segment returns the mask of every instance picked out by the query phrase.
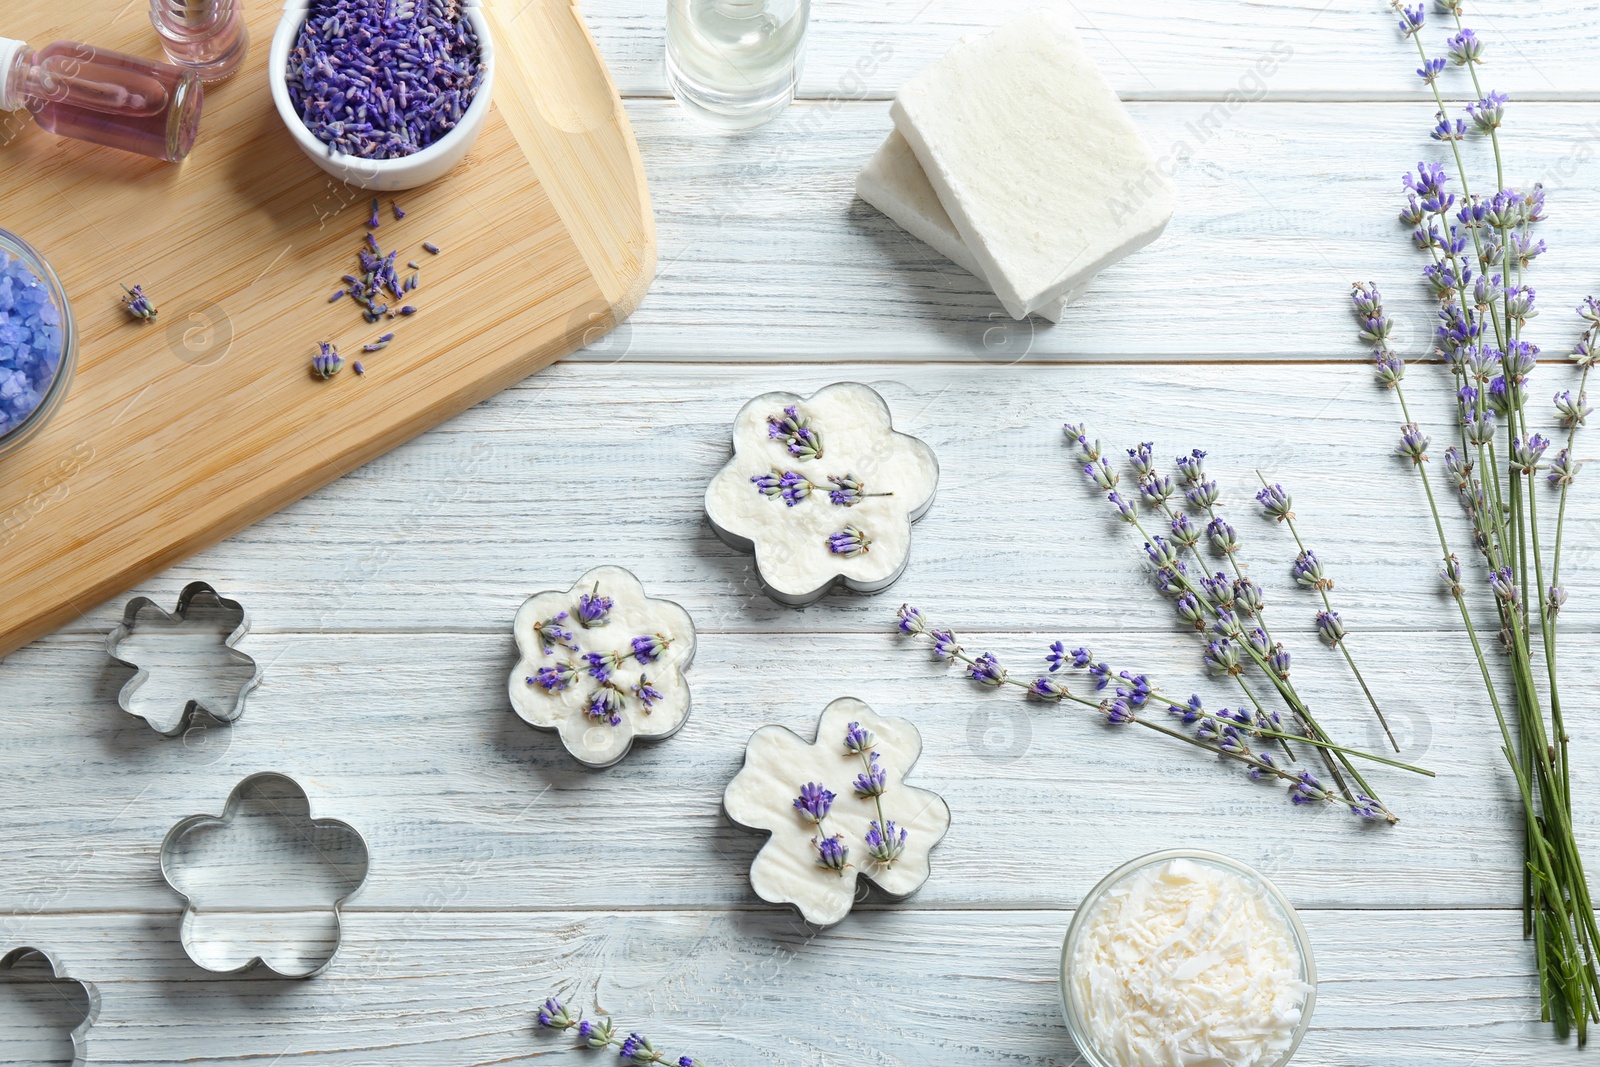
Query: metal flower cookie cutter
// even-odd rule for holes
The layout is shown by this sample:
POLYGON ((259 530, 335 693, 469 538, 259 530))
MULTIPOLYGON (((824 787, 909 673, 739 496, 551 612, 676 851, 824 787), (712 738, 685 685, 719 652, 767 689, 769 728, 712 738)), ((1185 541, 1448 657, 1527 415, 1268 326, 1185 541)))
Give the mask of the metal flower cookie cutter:
POLYGON ((219 721, 231 724, 243 714, 248 694, 260 683, 263 671, 253 658, 236 648, 249 631, 249 618, 240 602, 223 597, 209 583, 196 581, 181 590, 174 613, 168 613, 147 596, 136 597, 127 603, 121 623, 107 636, 107 653, 115 662, 136 672, 119 690, 118 703, 122 710, 141 719, 164 736, 178 736, 188 728, 197 710, 219 721), (156 688, 166 686, 165 674, 188 679, 187 685, 202 684, 200 696, 185 688, 182 692, 137 696, 150 677, 153 666, 164 676, 156 688), (186 630, 206 630, 208 625, 221 635, 221 640, 196 650, 197 635, 186 630), (214 691, 206 691, 218 678, 238 680, 214 691))
POLYGON ((191 960, 204 969, 223 974, 241 973, 259 965, 283 978, 309 978, 323 971, 333 959, 342 938, 340 909, 364 884, 369 868, 369 851, 359 832, 340 820, 313 817, 309 796, 295 780, 278 772, 261 772, 245 778, 234 787, 220 816, 201 814, 182 819, 167 833, 160 850, 161 872, 168 883, 185 901, 179 939, 191 960))
MULTIPOLYGON (((38 997, 28 997, 20 1004, 28 1018, 17 1020, 19 1027, 36 1030, 46 1011, 31 1008, 47 1009, 50 1014, 60 1013, 64 1008, 67 1014, 79 1017, 68 1033, 73 1051, 72 1067, 83 1067, 87 1062, 87 1035, 97 1018, 100 1006, 99 992, 93 984, 70 976, 57 956, 49 951, 32 947, 17 947, 0 957, 0 977, 0 982, 37 986, 38 997), (18 971, 25 969, 41 972, 37 977, 16 978, 18 971)), ((19 1048, 12 1046, 6 1049, 7 1053, 20 1055, 20 1062, 54 1060, 56 1049, 52 1048, 35 1056, 31 1047, 19 1048)), ((29 1038, 42 1044, 50 1037, 32 1033, 29 1038)), ((0 1028, 10 1031, 9 1025, 0 1028)))

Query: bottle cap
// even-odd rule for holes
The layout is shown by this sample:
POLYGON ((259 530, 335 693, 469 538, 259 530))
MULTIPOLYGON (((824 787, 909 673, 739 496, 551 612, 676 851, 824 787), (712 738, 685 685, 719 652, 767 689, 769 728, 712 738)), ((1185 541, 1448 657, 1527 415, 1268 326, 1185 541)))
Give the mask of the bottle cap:
POLYGON ((0 37, 0 110, 10 111, 22 108, 25 103, 18 88, 11 85, 11 69, 18 55, 29 48, 27 42, 4 37, 0 37))

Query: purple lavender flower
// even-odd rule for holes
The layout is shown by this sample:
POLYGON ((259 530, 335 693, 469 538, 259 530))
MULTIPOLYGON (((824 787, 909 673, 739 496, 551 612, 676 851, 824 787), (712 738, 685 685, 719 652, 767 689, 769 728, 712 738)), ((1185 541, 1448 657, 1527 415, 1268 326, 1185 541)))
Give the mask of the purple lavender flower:
POLYGON ((1170 526, 1173 541, 1184 549, 1192 548, 1201 538, 1202 532, 1190 519, 1188 515, 1180 512, 1171 519, 1170 526))
POLYGON ((1508 99, 1506 94, 1495 91, 1491 91, 1477 101, 1467 105, 1468 113, 1479 130, 1485 133, 1491 132, 1499 127, 1503 121, 1504 109, 1508 99))
POLYGON ((559 1000, 552 997, 547 999, 540 1008, 537 1014, 537 1025, 541 1028, 567 1029, 574 1019, 566 1010, 559 1000))
POLYGON ((1402 428, 1401 440, 1397 448, 1398 453, 1411 459, 1416 466, 1427 460, 1427 449, 1431 439, 1425 434, 1415 422, 1405 424, 1402 428))
POLYGON ((1188 701, 1186 706, 1174 705, 1169 705, 1168 712, 1181 718, 1185 724, 1191 724, 1201 717, 1204 712, 1201 698, 1196 694, 1192 694, 1188 701))
POLYGON ((1515 608, 1520 602, 1520 597, 1511 568, 1507 565, 1492 572, 1489 577, 1489 582, 1491 589, 1498 600, 1509 608, 1515 608))
POLYGON ((608 614, 614 603, 612 598, 600 595, 597 587, 594 594, 580 594, 576 610, 576 614, 579 624, 586 628, 598 627, 606 624, 608 614))
POLYGON ((123 284, 124 296, 121 303, 131 316, 143 323, 153 322, 157 318, 158 310, 144 293, 141 285, 135 285, 131 289, 123 284))
POLYGON ((1345 637, 1345 631, 1339 616, 1337 612, 1324 610, 1317 613, 1316 618, 1316 623, 1320 636, 1331 644, 1336 645, 1345 637))
POLYGON ((1056 672, 1062 667, 1067 657, 1063 641, 1057 641, 1052 643, 1046 657, 1046 661, 1050 672, 1056 672))
POLYGON ((1404 186, 1418 197, 1423 208, 1430 213, 1441 213, 1454 204, 1454 197, 1446 192, 1448 178, 1441 163, 1418 162, 1416 175, 1406 174, 1402 178, 1404 186))
POLYGON ((612 1032, 614 1024, 609 1020, 603 1020, 597 1023, 585 1020, 579 1024, 578 1035, 588 1048, 593 1049, 608 1048, 612 1042, 612 1032))
POLYGON ((319 353, 312 358, 311 364, 313 372, 325 380, 337 374, 343 367, 344 361, 333 344, 328 342, 319 342, 319 353))
POLYGON ((1464 140, 1468 133, 1468 127, 1465 121, 1458 118, 1453 120, 1441 117, 1429 135, 1436 140, 1447 142, 1464 140))
POLYGON ((888 496, 892 493, 874 494, 866 493, 864 482, 847 473, 844 477, 830 476, 828 480, 835 486, 828 494, 833 505, 852 507, 869 496, 888 496))
POLYGON ((1278 483, 1258 491, 1256 497, 1266 515, 1279 521, 1293 518, 1291 495, 1278 483))
POLYGON ((1126 699, 1132 708, 1138 708, 1147 703, 1153 688, 1145 674, 1131 674, 1127 671, 1123 671, 1118 674, 1128 685, 1118 686, 1116 690, 1117 695, 1126 699))
POLYGON ((1197 630, 1203 631, 1207 627, 1206 613, 1198 598, 1192 592, 1184 592, 1174 603, 1174 607, 1178 615, 1197 630))
POLYGON ((1559 487, 1570 484, 1576 475, 1580 464, 1571 457, 1568 449, 1563 448, 1556 456, 1550 465, 1547 480, 1552 487, 1559 487))
POLYGON ((1046 676, 1042 676, 1035 679, 1028 687, 1029 692, 1041 698, 1058 700, 1070 695, 1070 690, 1066 685, 1046 676))
POLYGON ((570 664, 562 664, 540 667, 534 675, 525 679, 529 685, 536 685, 552 693, 564 691, 579 674, 578 670, 570 664))
POLYGON ((972 679, 988 686, 998 687, 1005 682, 1007 675, 995 657, 989 653, 983 653, 967 666, 967 670, 972 679))
POLYGON ((887 790, 887 775, 879 760, 878 752, 869 753, 868 764, 864 772, 858 774, 853 784, 854 791, 858 797, 866 798, 880 796, 887 790))
POLYGON ((779 492, 786 506, 793 507, 808 497, 813 487, 810 481, 796 471, 789 471, 782 474, 779 481, 779 492))
POLYGON ((886 867, 891 865, 903 852, 908 834, 905 829, 896 827, 894 822, 888 819, 881 828, 878 821, 874 820, 869 823, 865 839, 869 854, 886 867))
POLYGON ((1272 649, 1272 644, 1265 630, 1256 626, 1245 633, 1245 639, 1254 651, 1263 658, 1269 657, 1272 649))
POLYGON ((1157 535, 1151 542, 1146 542, 1144 548, 1149 559, 1157 568, 1168 568, 1174 565, 1178 560, 1178 551, 1165 539, 1157 535))
POLYGON ((1230 555, 1236 551, 1239 545, 1237 532, 1233 526, 1225 520, 1219 517, 1213 518, 1207 527, 1207 532, 1213 546, 1220 552, 1230 555))
POLYGON ((1399 23, 1399 27, 1404 36, 1409 38, 1416 33, 1423 27, 1425 20, 1424 6, 1419 4, 1414 8, 1399 7, 1401 17, 1399 23))
POLYGON ((1171 478, 1161 474, 1153 473, 1140 482, 1140 494, 1150 507, 1160 507, 1170 498, 1175 491, 1175 487, 1171 478))
POLYGON ((642 1067, 654 1064, 661 1058, 647 1038, 640 1033, 631 1033, 620 1048, 620 1058, 626 1062, 642 1067))
POLYGON ((847 753, 858 754, 871 751, 875 744, 875 736, 868 730, 862 728, 858 722, 852 722, 848 724, 844 740, 844 746, 847 753))
POLYGON ((602 685, 592 692, 586 702, 584 712, 592 718, 604 721, 614 726, 621 724, 622 696, 616 689, 608 685, 602 685))
POLYGON ((1319 780, 1308 771, 1302 771, 1298 776, 1296 781, 1290 790, 1290 798, 1294 804, 1307 804, 1327 800, 1331 796, 1322 786, 1319 780))
POLYGON ((663 694, 652 685, 645 674, 641 673, 638 683, 631 687, 633 694, 640 702, 646 714, 650 714, 656 701, 662 699, 663 694))
POLYGON ((1240 577, 1233 582, 1233 591, 1235 607, 1243 616, 1258 616, 1265 606, 1263 592, 1259 586, 1247 577, 1240 577))
POLYGON ((1118 482, 1120 477, 1111 466, 1108 460, 1102 457, 1086 464, 1083 469, 1086 476, 1101 489, 1109 490, 1114 489, 1118 482))
POLYGON ((1186 572, 1186 566, 1181 561, 1171 568, 1159 568, 1155 574, 1155 583, 1158 590, 1165 596, 1175 597, 1181 594, 1186 588, 1182 577, 1186 572))
MULTIPOLYGON (((1527 342, 1513 339, 1502 356, 1501 366, 1504 376, 1513 383, 1522 384, 1537 365, 1538 347, 1527 342)), ((1531 303, 1533 290, 1527 287, 1513 287, 1506 292, 1506 303, 1512 307, 1513 318, 1518 300, 1525 298, 1531 303)))
POLYGON ((808 783, 802 787, 800 794, 793 802, 794 807, 810 823, 820 823, 828 814, 836 795, 819 783, 808 783))
POLYGON ((928 633, 933 642, 932 649, 934 656, 939 659, 950 659, 962 650, 953 633, 949 630, 937 629, 930 629, 928 633))
POLYGON ((1240 636, 1242 632, 1242 627, 1236 615, 1231 609, 1221 608, 1216 611, 1215 617, 1211 625, 1211 631, 1220 637, 1233 638, 1240 636))
POLYGON ((1135 449, 1127 449, 1132 466, 1141 480, 1151 475, 1154 471, 1153 442, 1143 442, 1135 449))
POLYGON ((1404 379, 1405 373, 1405 365, 1404 361, 1385 350, 1379 350, 1374 357, 1375 373, 1380 384, 1391 389, 1404 379))
POLYGON ((561 612, 550 618, 534 624, 533 631, 543 653, 547 655, 553 654, 557 645, 576 651, 576 647, 572 645, 573 635, 569 629, 561 624, 569 617, 567 612, 561 612))
POLYGON ((603 683, 609 681, 612 671, 619 665, 617 656, 611 653, 591 653, 583 654, 583 658, 587 665, 586 671, 596 680, 603 683))
POLYGON ((782 480, 785 474, 774 467, 769 473, 752 476, 750 480, 761 494, 770 497, 774 497, 782 494, 782 480))
POLYGON ((1378 820, 1387 817, 1376 800, 1363 794, 1358 793, 1348 806, 1351 813, 1361 818, 1371 820, 1378 820))
POLYGON ((1510 465, 1513 471, 1533 475, 1541 468, 1542 458, 1550 443, 1543 435, 1535 433, 1526 439, 1516 435, 1512 440, 1510 465))
POLYGON ((1071 651, 1071 666, 1076 669, 1083 669, 1089 666, 1093 659, 1091 652, 1086 647, 1080 647, 1071 651))
POLYGON ((898 629, 903 633, 916 635, 926 632, 926 625, 920 610, 908 605, 902 605, 898 614, 898 629))
POLYGON ((1103 662, 1089 666, 1088 672, 1095 682, 1095 690, 1101 690, 1107 687, 1112 677, 1110 667, 1103 662))
POLYGON ((1193 449, 1189 455, 1177 457, 1176 464, 1184 483, 1190 485, 1197 485, 1204 480, 1204 459, 1207 453, 1199 449, 1193 449))
POLYGON ((1269 753, 1261 752, 1254 757, 1258 762, 1259 766, 1252 766, 1248 773, 1252 780, 1261 780, 1277 777, 1271 772, 1275 765, 1273 758, 1269 753))
POLYGON ((1272 652, 1268 658, 1269 664, 1274 673, 1281 679, 1289 678, 1291 657, 1289 653, 1280 642, 1274 645, 1272 652))
POLYGON ((853 525, 848 525, 843 529, 829 535, 826 541, 830 553, 850 558, 869 552, 871 540, 864 531, 853 525))
POLYGON ((1551 585, 1547 591, 1546 603, 1548 614, 1553 617, 1557 615, 1567 602, 1568 594, 1564 587, 1557 585, 1551 585))
POLYGON ((1220 675, 1234 675, 1242 672, 1236 647, 1226 638, 1217 638, 1208 643, 1203 656, 1206 666, 1214 673, 1220 675))
POLYGON ((631 643, 633 657, 642 665, 656 661, 666 651, 670 644, 670 639, 660 634, 635 637, 631 643))
POLYGON ((1435 82, 1447 65, 1447 61, 1442 58, 1434 58, 1424 60, 1423 66, 1417 69, 1417 73, 1424 83, 1431 84, 1435 82))
POLYGON ((1192 506, 1198 509, 1208 509, 1216 504, 1220 496, 1218 484, 1213 480, 1204 480, 1184 490, 1185 500, 1192 506))
POLYGON ((1108 493, 1107 499, 1117 511, 1120 517, 1126 522, 1133 522, 1136 517, 1135 509, 1115 490, 1108 493))
MULTIPOLYGON (((1494 411, 1486 409, 1480 413, 1473 413, 1464 420, 1464 426, 1469 442, 1475 445, 1486 445, 1492 443, 1496 430, 1496 416, 1494 411)), ((1503 379, 1494 380, 1503 383, 1503 379)))
POLYGON ((849 848, 842 843, 842 835, 835 835, 831 837, 821 837, 812 839, 818 853, 817 865, 825 869, 835 871, 842 877, 843 871, 848 865, 849 848))
POLYGON ((1212 604, 1222 607, 1231 606, 1233 597, 1232 584, 1226 574, 1219 572, 1212 575, 1200 577, 1199 583, 1206 597, 1212 604))
POLYGON ((1333 580, 1327 577, 1323 566, 1313 550, 1307 549, 1299 554, 1291 568, 1291 574, 1297 583, 1308 588, 1323 590, 1333 589, 1333 580))
POLYGON ((1105 716, 1108 724, 1115 725, 1122 725, 1135 721, 1135 713, 1129 701, 1121 697, 1118 697, 1101 702, 1100 709, 1105 716))
POLYGON ((791 455, 804 460, 819 459, 823 454, 823 446, 819 433, 812 428, 809 418, 801 414, 795 406, 785 407, 782 417, 772 416, 768 417, 769 438, 780 442, 791 455))

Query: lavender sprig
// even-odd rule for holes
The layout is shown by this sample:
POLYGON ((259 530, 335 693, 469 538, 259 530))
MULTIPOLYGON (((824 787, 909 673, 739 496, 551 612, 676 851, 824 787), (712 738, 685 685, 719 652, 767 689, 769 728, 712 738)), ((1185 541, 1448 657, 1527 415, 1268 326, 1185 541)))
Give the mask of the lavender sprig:
MULTIPOLYGON (((1441 303, 1438 352, 1450 362, 1459 416, 1455 443, 1445 450, 1446 473, 1472 523, 1473 545, 1482 559, 1500 628, 1500 644, 1509 659, 1514 733, 1463 594, 1469 579, 1450 546, 1402 384, 1403 366, 1380 336, 1374 352, 1382 381, 1396 396, 1405 425, 1401 440, 1424 489, 1441 552, 1443 577, 1464 624, 1523 804, 1524 856, 1524 934, 1535 941, 1542 1013, 1563 1035, 1575 1022, 1581 1048, 1591 1019, 1600 1021, 1599 931, 1573 828, 1568 734, 1563 723, 1556 651, 1557 619, 1567 596, 1557 573, 1566 499, 1576 467, 1572 453, 1575 430, 1586 417, 1583 395, 1600 309, 1591 298, 1579 312, 1590 324, 1574 355, 1584 372, 1577 401, 1557 393, 1556 408, 1568 430, 1567 447, 1545 464, 1543 438, 1531 430, 1525 403, 1539 348, 1521 337, 1527 322, 1537 314, 1536 296, 1523 274, 1547 246, 1529 231, 1545 217, 1545 190, 1507 188, 1500 136, 1506 114, 1506 94, 1484 90, 1477 75, 1483 44, 1461 24, 1463 3, 1453 0, 1440 5, 1455 23, 1448 54, 1469 75, 1477 100, 1464 109, 1475 130, 1488 137, 1495 161, 1495 192, 1482 198, 1471 193, 1461 137, 1448 138, 1460 192, 1460 210, 1442 167, 1424 162, 1404 183, 1409 191, 1401 218, 1428 256, 1423 279, 1441 303), (1545 581, 1536 478, 1547 469, 1546 480, 1561 493, 1550 579, 1545 581), (1543 649, 1549 706, 1535 684, 1532 648, 1535 617, 1543 649), (1505 425, 1503 453, 1495 451, 1496 424, 1505 425)), ((1365 320, 1384 317, 1375 285, 1355 289, 1362 339, 1372 341, 1365 320)), ((1402 31, 1428 66, 1420 15, 1398 6, 1402 31)), ((1440 121, 1448 114, 1436 77, 1428 79, 1440 121)))
MULTIPOLYGON (((1152 685, 1146 675, 1114 670, 1096 659, 1086 647, 1067 652, 1062 642, 1055 642, 1045 659, 1047 671, 1027 681, 1011 677, 991 654, 969 655, 950 632, 930 625, 920 609, 902 605, 898 616, 897 631, 929 643, 935 658, 963 663, 970 678, 988 684, 978 673, 998 679, 993 686, 1011 685, 1038 699, 1072 702, 1096 710, 1108 725, 1119 726, 1133 723, 1244 765, 1252 779, 1302 783, 1304 773, 1280 765, 1271 754, 1253 750, 1249 738, 1274 740, 1294 736, 1281 731, 1275 718, 1261 723, 1251 711, 1206 712, 1198 694, 1179 701, 1152 685), (1055 675, 1064 667, 1086 671, 1096 692, 1111 691, 1098 698, 1077 694, 1055 675), (1162 708, 1196 730, 1193 736, 1162 724, 1153 714, 1162 708)), ((1331 791, 1317 798, 1344 804, 1352 813, 1367 819, 1379 818, 1392 823, 1398 820, 1382 805, 1364 793, 1345 798, 1331 791)), ((1313 740, 1313 746, 1430 776, 1433 772, 1384 757, 1313 740)))
POLYGON ((572 1013, 557 998, 551 997, 545 1000, 536 1014, 536 1026, 540 1029, 562 1032, 576 1029, 581 1048, 594 1049, 618 1048, 622 1062, 632 1065, 644 1065, 670 1063, 680 1067, 704 1067, 702 1061, 687 1055, 675 1059, 655 1048, 648 1038, 636 1031, 621 1037, 616 1031, 614 1023, 608 1019, 593 1022, 582 1019, 582 1012, 572 1013))
POLYGON ((157 317, 159 311, 144 293, 141 285, 136 285, 130 288, 123 284, 123 291, 122 304, 131 316, 140 322, 147 323, 153 322, 157 317))
POLYGON ((826 484, 813 481, 796 471, 784 471, 774 467, 768 473, 752 476, 750 480, 759 493, 773 499, 780 499, 789 507, 793 507, 816 493, 825 492, 833 505, 851 508, 866 498, 892 496, 893 492, 877 493, 865 492, 865 483, 852 475, 828 476, 826 484))
POLYGON ((795 406, 787 406, 781 416, 768 416, 768 437, 783 444, 790 455, 802 460, 820 459, 823 454, 823 444, 820 434, 812 427, 810 419, 795 406))
POLYGON ((868 854, 886 869, 891 868, 904 849, 909 832, 886 817, 882 798, 888 788, 886 768, 880 763, 880 755, 876 750, 876 737, 857 722, 850 722, 847 727, 843 743, 845 755, 858 757, 863 768, 852 785, 859 798, 872 798, 879 818, 870 821, 865 836, 868 854))

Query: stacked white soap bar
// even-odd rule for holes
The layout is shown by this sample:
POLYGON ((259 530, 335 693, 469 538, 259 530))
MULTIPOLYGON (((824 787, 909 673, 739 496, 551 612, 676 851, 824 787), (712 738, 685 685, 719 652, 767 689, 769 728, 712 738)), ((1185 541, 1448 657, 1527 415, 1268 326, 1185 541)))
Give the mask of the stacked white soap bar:
POLYGON ((1020 17, 985 37, 964 41, 902 88, 890 110, 896 127, 857 179, 857 193, 948 258, 985 280, 1015 319, 1037 312, 1055 320, 1098 272, 1159 237, 1171 215, 1175 193, 1124 107, 1090 60, 1068 18, 1056 11, 1039 11, 1020 17))

